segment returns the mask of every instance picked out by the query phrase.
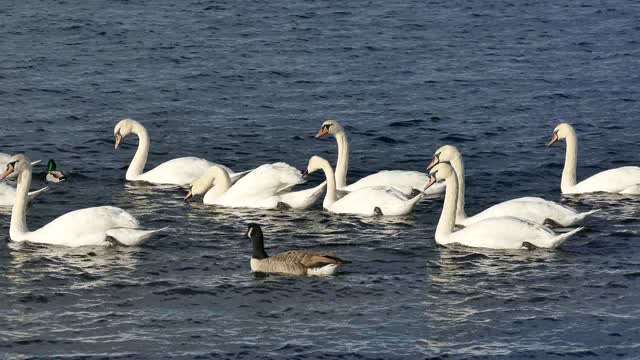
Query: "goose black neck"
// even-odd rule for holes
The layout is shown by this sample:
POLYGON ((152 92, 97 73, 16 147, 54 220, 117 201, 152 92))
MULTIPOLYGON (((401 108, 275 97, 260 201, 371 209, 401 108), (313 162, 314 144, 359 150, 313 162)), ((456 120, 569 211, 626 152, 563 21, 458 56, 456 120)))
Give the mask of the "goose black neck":
POLYGON ((268 258, 268 256, 264 249, 263 236, 261 232, 253 231, 257 233, 255 233, 251 234, 252 244, 253 248, 252 257, 259 260, 268 258))

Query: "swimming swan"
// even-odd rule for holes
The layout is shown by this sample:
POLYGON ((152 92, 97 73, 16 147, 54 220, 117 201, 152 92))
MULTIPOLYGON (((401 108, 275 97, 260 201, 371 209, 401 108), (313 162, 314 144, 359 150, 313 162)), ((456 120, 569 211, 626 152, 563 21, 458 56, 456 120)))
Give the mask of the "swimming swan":
MULTIPOLYGON (((335 170, 336 184, 338 190, 344 192, 350 192, 368 187, 381 186, 385 186, 394 188, 409 197, 413 197, 422 191, 422 189, 427 180, 427 175, 423 173, 415 171, 391 170, 384 170, 365 177, 350 185, 345 184, 348 170, 349 156, 349 146, 346 134, 344 128, 335 120, 328 120, 323 123, 321 128, 314 138, 320 138, 327 134, 331 134, 335 137, 338 148, 338 157, 335 170)), ((424 194, 438 194, 444 192, 444 186, 440 184, 435 185, 424 194)))
POLYGON ((443 210, 435 232, 435 242, 444 246, 456 244, 473 247, 496 249, 553 248, 558 246, 583 228, 578 228, 566 233, 559 235, 545 227, 526 220, 513 217, 501 217, 489 218, 478 222, 454 232, 458 189, 458 182, 456 173, 452 166, 447 163, 440 163, 431 168, 429 181, 426 187, 430 187, 439 180, 444 180, 446 188, 443 210))
POLYGON ((77 247, 75 246, 108 245, 113 244, 131 246, 139 245, 156 233, 163 230, 140 230, 138 221, 127 212, 119 208, 108 206, 89 208, 72 211, 59 217, 35 231, 29 231, 26 222, 26 209, 28 197, 27 192, 32 180, 32 165, 26 156, 20 154, 11 157, 4 173, 0 176, 0 180, 15 172, 18 176, 16 201, 13 207, 9 233, 11 240, 18 242, 28 241, 30 242, 77 247))
POLYGON ((378 215, 404 215, 409 213, 414 209, 416 205, 423 197, 423 192, 409 199, 406 195, 392 187, 367 187, 353 191, 338 199, 337 198, 336 182, 333 170, 328 161, 318 156, 313 156, 309 161, 308 168, 305 174, 310 174, 318 170, 323 170, 326 178, 327 188, 323 204, 323 208, 333 213, 345 214, 344 213, 369 216, 378 215))
POLYGON ((183 157, 170 160, 159 165, 151 170, 143 173, 146 164, 150 146, 150 140, 147 131, 141 123, 131 119, 123 119, 114 127, 115 145, 115 149, 117 150, 122 140, 131 133, 136 134, 139 139, 139 145, 126 173, 126 180, 133 181, 143 181, 155 184, 163 184, 184 186, 189 184, 206 172, 212 166, 217 165, 222 167, 230 174, 232 181, 235 181, 246 173, 235 173, 227 167, 213 163, 201 158, 191 157, 183 157))
POLYGON ((442 162, 448 162, 456 172, 458 183, 458 194, 456 212, 456 225, 467 226, 488 218, 496 217, 511 216, 527 220, 542 225, 546 225, 554 227, 568 227, 579 223, 586 217, 598 211, 596 210, 580 213, 573 209, 538 197, 522 197, 496 204, 473 216, 468 217, 465 211, 465 172, 462 156, 456 147, 451 145, 445 145, 436 151, 431 162, 428 166, 427 171, 442 162))
POLYGON ((562 123, 555 128, 551 140, 548 144, 549 147, 559 140, 566 140, 566 155, 564 168, 562 173, 561 186, 561 190, 563 194, 575 194, 601 192, 629 194, 640 194, 640 167, 634 166, 627 166, 603 171, 577 183, 576 178, 576 173, 578 149, 577 138, 574 128, 570 125, 566 123, 562 123))
POLYGON ((204 194, 203 203, 211 205, 218 205, 228 207, 237 207, 270 209, 283 208, 305 209, 314 204, 320 197, 325 186, 325 182, 313 188, 294 192, 290 192, 291 188, 305 182, 300 171, 285 163, 263 164, 248 173, 233 185, 226 170, 219 166, 213 166, 191 184, 190 190, 184 200, 189 200, 192 196, 204 194))

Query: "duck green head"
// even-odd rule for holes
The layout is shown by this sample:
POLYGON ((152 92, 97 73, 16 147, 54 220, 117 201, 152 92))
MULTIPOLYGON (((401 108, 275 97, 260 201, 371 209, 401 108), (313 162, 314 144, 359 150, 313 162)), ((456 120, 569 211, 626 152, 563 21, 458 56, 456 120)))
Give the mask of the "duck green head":
POLYGON ((48 172, 56 171, 56 164, 54 160, 52 159, 50 159, 48 163, 48 172))

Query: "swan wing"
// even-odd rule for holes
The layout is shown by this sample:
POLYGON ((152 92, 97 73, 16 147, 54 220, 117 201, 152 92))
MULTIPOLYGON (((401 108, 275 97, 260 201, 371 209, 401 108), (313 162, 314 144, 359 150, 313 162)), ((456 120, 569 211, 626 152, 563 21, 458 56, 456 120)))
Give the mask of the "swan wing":
POLYGON ((234 173, 231 170, 223 165, 216 164, 201 158, 193 157, 182 157, 167 161, 144 173, 134 180, 144 181, 156 184, 178 185, 183 186, 189 185, 196 179, 203 175, 210 167, 216 165, 221 167, 231 175, 234 173))
POLYGON ((413 171, 391 170, 384 170, 379 172, 369 175, 347 186, 340 189, 341 191, 352 192, 365 188, 383 186, 392 187, 407 195, 411 193, 413 189, 417 189, 422 190, 427 182, 428 176, 424 173, 413 171))
POLYGON ((459 222, 461 225, 468 226, 488 218, 505 217, 509 216, 527 220, 540 225, 544 224, 545 220, 550 219, 564 226, 572 226, 578 219, 578 213, 573 209, 557 203, 538 198, 528 198, 522 198, 514 199, 497 204, 490 207, 480 213, 459 222))
POLYGON ((640 184, 640 167, 630 166, 613 169, 607 170, 594 175, 582 181, 575 186, 572 193, 607 192, 616 193, 624 191, 629 188, 640 184))
POLYGON ((326 186, 326 181, 315 187, 298 191, 285 193, 280 196, 280 202, 282 202, 294 209, 307 209, 315 203, 320 199, 323 193, 326 186))
POLYGON ((265 164, 260 166, 237 181, 220 199, 220 203, 233 203, 250 199, 257 199, 270 197, 283 192, 296 185, 305 182, 301 175, 300 171, 285 163, 277 163, 273 164, 265 164))
POLYGON ((563 241, 575 233, 577 229, 571 232, 565 237, 566 234, 558 235, 547 228, 525 220, 512 217, 501 217, 497 218, 490 218, 479 222, 450 234, 444 243, 437 240, 440 244, 449 243, 458 243, 462 245, 473 247, 497 249, 522 249, 525 242, 531 243, 537 247, 545 248, 549 248, 557 246, 559 241, 563 241))

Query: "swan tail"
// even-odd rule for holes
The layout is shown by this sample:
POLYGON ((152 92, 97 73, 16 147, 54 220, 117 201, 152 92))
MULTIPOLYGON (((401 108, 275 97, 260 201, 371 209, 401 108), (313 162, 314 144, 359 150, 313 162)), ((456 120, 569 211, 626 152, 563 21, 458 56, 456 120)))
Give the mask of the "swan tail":
POLYGON ((576 224, 581 222, 587 217, 600 211, 602 210, 600 209, 596 209, 594 210, 593 210, 576 214, 576 215, 571 224, 568 225, 568 226, 576 224))
POLYGON ((573 230, 563 234, 559 235, 552 239, 552 243, 550 244, 549 248, 555 248, 562 244, 563 243, 571 237, 580 231, 584 229, 584 227, 580 227, 573 230))
POLYGON ((293 192, 288 193, 281 195, 280 200, 294 209, 306 209, 311 206, 319 199, 324 191, 326 185, 326 181, 315 187, 304 190, 293 192))
POLYGON ((162 232, 170 228, 165 226, 164 228, 151 230, 143 230, 139 229, 123 228, 111 229, 106 232, 107 236, 113 239, 116 244, 124 246, 137 246, 143 243, 158 233, 162 232))
POLYGON ((45 187, 43 188, 29 193, 28 196, 29 201, 33 200, 34 198, 43 193, 49 190, 49 187, 45 187))
POLYGON ((35 165, 39 164, 41 161, 42 160, 38 160, 31 162, 32 167, 34 165, 35 165))
POLYGON ((254 170, 248 170, 241 172, 233 173, 230 177, 232 184, 234 183, 243 177, 248 174, 254 170))

